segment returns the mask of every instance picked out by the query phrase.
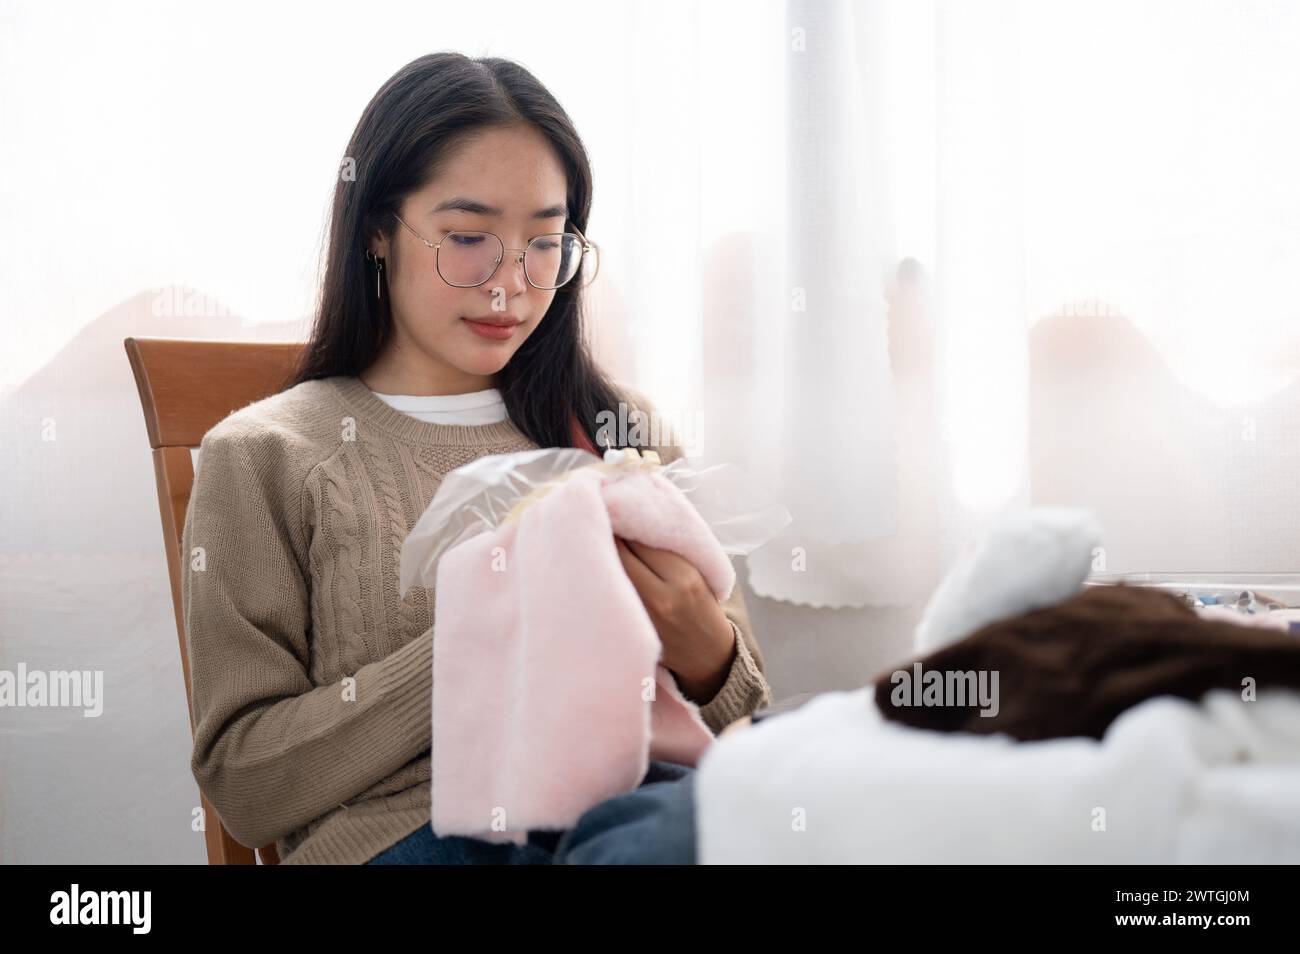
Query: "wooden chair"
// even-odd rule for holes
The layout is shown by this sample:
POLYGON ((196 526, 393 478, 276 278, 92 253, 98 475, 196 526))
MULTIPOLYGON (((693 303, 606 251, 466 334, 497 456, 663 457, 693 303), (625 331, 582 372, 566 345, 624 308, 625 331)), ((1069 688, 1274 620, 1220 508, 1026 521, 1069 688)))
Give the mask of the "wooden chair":
MULTIPOLYGON (((186 562, 181 552, 183 527, 194 478, 191 449, 199 446, 204 434, 229 413, 284 389, 304 346, 299 343, 234 342, 138 337, 127 337, 123 342, 136 380, 152 452, 187 702, 193 732, 191 687, 181 591, 181 574, 186 562)), ((208 801, 200 792, 209 864, 257 864, 254 850, 234 840, 208 801)), ((258 849, 263 864, 278 864, 279 858, 273 843, 258 849)))

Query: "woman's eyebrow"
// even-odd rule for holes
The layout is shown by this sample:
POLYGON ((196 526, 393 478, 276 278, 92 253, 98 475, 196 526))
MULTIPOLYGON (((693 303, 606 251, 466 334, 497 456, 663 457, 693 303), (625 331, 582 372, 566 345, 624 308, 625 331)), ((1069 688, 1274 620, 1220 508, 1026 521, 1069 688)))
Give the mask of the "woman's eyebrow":
MULTIPOLYGON (((446 211, 462 211, 480 215, 499 216, 504 214, 504 210, 467 197, 456 196, 439 203, 432 211, 436 213, 446 211)), ((567 217, 567 207, 563 204, 557 204, 535 211, 532 217, 536 219, 545 219, 563 217, 567 217)))

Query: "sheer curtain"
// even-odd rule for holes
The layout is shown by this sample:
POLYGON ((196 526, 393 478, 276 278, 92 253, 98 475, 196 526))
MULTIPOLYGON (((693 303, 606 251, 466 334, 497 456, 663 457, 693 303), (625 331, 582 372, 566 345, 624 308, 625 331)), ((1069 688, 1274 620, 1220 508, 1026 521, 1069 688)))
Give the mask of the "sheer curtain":
MULTIPOLYGON (((683 70, 658 71, 631 89, 630 112, 654 118, 627 191, 642 195, 621 225, 643 237, 675 236, 662 255, 638 246, 624 311, 600 314, 626 325, 635 374, 686 426, 700 458, 738 461, 767 483, 795 515, 788 531, 748 559, 748 583, 759 596, 820 608, 918 606, 950 560, 1002 511, 1035 503, 1089 506, 1107 530, 1099 570, 1284 572, 1300 565, 1298 238, 1300 137, 1285 119, 1300 67, 1287 52, 1300 37, 1300 13, 1277 3, 1066 3, 790 0, 785 4, 705 5, 680 46, 683 70)), ((662 51, 668 38, 637 27, 638 42, 662 51)))
MULTIPOLYGON (((787 532, 748 559, 750 585, 760 595, 825 607, 900 599, 925 587, 925 534, 899 533, 926 522, 919 485, 932 475, 916 467, 934 442, 933 428, 920 425, 921 441, 898 431, 933 401, 910 381, 904 395, 890 372, 888 296, 903 257, 933 247, 933 222, 908 221, 898 198, 913 172, 910 146, 933 135, 933 123, 887 95, 891 72, 933 80, 890 34, 903 6, 808 2, 700 3, 695 19, 638 22, 626 111, 639 125, 624 191, 633 197, 620 220, 599 216, 605 242, 606 296, 594 304, 596 332, 605 360, 639 380, 702 463, 734 460, 772 490, 797 518, 787 532), (631 258, 612 262, 624 248, 631 258)), ((898 307, 920 321, 921 269, 905 269, 898 307)), ((922 333, 906 357, 927 346, 922 333)))

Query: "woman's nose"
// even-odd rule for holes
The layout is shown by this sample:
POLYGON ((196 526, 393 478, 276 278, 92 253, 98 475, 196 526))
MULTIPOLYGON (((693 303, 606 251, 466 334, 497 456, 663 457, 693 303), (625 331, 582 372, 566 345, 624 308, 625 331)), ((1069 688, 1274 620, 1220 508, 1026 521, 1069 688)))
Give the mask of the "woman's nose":
POLYGON ((507 251, 494 278, 493 284, 503 287, 508 295, 514 296, 530 287, 526 277, 523 260, 525 252, 507 251))

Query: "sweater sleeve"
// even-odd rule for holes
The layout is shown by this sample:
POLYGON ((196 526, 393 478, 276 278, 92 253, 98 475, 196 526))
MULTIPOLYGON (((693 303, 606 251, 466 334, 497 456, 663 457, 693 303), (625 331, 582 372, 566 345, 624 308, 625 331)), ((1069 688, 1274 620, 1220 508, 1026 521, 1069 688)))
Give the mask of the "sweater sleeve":
POLYGON ((355 684, 314 685, 309 676, 311 609, 302 510, 304 476, 292 474, 272 435, 213 431, 204 438, 183 534, 182 602, 190 670, 194 740, 190 770, 232 837, 248 847, 260 847, 298 830, 386 778, 431 746, 432 629, 382 659, 361 666, 354 674, 355 684))
POLYGON ((737 580, 730 596, 721 604, 735 634, 736 652, 725 682, 713 698, 699 707, 701 718, 715 735, 729 724, 774 701, 764 674, 761 652, 753 635, 739 580, 737 580))
MULTIPOLYGON (((721 605, 735 635, 735 653, 725 681, 713 698, 698 705, 701 718, 715 735, 729 724, 773 702, 772 692, 765 678, 761 650, 755 638, 739 579, 721 605)), ((653 447, 664 465, 686 455, 674 429, 660 421, 659 436, 667 438, 653 447)), ((638 389, 620 384, 623 394, 633 408, 629 413, 629 421, 636 410, 652 416, 656 413, 653 405, 638 389)), ((657 433, 646 421, 647 433, 657 433)))

